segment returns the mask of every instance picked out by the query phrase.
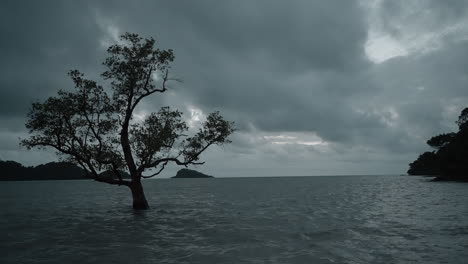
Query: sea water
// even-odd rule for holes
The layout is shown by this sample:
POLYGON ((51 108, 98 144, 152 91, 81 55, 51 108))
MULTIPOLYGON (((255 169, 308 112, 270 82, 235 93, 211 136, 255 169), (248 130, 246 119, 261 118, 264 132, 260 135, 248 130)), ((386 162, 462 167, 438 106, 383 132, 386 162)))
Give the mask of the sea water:
POLYGON ((286 177, 146 180, 144 186, 151 210, 135 212, 131 208, 131 195, 127 188, 89 181, 0 182, 0 263, 236 263, 468 263, 468 183, 429 182, 427 178, 395 176, 341 176, 337 177, 286 177))

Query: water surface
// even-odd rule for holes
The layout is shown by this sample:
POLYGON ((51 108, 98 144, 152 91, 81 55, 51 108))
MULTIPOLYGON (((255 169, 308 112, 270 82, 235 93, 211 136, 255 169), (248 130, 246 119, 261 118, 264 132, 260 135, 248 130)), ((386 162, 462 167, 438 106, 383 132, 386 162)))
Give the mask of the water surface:
POLYGON ((152 210, 135 213, 130 207, 130 194, 129 189, 88 181, 0 182, 0 263, 465 263, 468 258, 468 183, 429 182, 422 177, 372 176, 354 176, 350 177, 303 177, 151 180, 143 182, 152 210))

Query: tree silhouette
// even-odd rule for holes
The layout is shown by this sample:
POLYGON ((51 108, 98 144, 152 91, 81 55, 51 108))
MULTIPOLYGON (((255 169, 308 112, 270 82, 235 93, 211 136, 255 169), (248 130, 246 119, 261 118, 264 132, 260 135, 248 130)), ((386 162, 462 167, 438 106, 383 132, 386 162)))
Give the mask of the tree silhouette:
POLYGON ((420 155, 417 160, 409 164, 410 168, 407 174, 414 175, 437 175, 439 180, 447 180, 468 181, 468 108, 462 109, 462 111, 457 121, 456 122, 459 128, 458 132, 447 133, 438 135, 433 137, 427 141, 427 144, 436 150, 433 152, 426 152, 420 155))
POLYGON ((408 174, 411 175, 424 175, 428 176, 439 175, 440 173, 440 168, 439 159, 438 155, 434 152, 424 152, 423 154, 419 155, 419 157, 413 162, 409 164, 410 169, 408 170, 408 174))
POLYGON ((154 94, 164 93, 169 89, 168 83, 173 80, 169 76, 170 63, 174 60, 173 51, 156 49, 154 38, 144 39, 136 34, 126 33, 120 37, 120 43, 110 46, 107 50, 109 55, 103 64, 107 69, 100 75, 111 83, 107 89, 93 81, 87 79, 77 69, 69 72, 76 89, 71 92, 60 90, 57 96, 48 98, 45 102, 32 104, 26 125, 31 135, 20 143, 29 149, 35 147, 42 148, 49 147, 55 149, 61 158, 80 165, 94 180, 110 184, 126 186, 131 189, 134 209, 145 209, 149 208, 140 179, 156 176, 161 173, 167 164, 172 163, 179 165, 200 164, 200 154, 212 145, 230 143, 228 137, 234 132, 233 123, 223 119, 219 112, 210 113, 197 133, 190 137, 185 134, 188 129, 180 111, 162 107, 157 113, 152 113, 141 122, 133 120, 134 111, 142 100, 154 94), (131 180, 121 178, 121 170, 128 170, 131 180), (113 177, 103 177, 99 174, 104 171, 112 171, 113 177), (145 175, 146 170, 152 170, 153 174, 145 175))
POLYGON ((433 137, 427 141, 427 144, 432 147, 438 150, 446 146, 456 137, 456 133, 452 133, 454 132, 451 133, 441 134, 433 137))
POLYGON ((461 113, 456 122, 459 127, 460 130, 466 129, 468 126, 468 108, 464 108, 461 113))

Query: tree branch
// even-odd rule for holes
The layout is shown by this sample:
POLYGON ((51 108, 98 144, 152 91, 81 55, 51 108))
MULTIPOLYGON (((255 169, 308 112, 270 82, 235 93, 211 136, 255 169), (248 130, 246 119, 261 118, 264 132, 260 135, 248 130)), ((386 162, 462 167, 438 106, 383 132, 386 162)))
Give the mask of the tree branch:
POLYGON ((94 178, 95 181, 107 183, 113 185, 123 185, 129 187, 130 187, 130 181, 128 181, 120 179, 116 180, 117 179, 107 178, 98 177, 94 178))
POLYGON ((100 177, 91 164, 89 160, 87 160, 76 153, 72 152, 52 143, 44 142, 38 142, 36 143, 31 143, 28 145, 32 147, 37 146, 48 146, 54 148, 60 152, 67 154, 75 158, 75 160, 88 174, 93 179, 100 182, 103 182, 114 185, 121 185, 130 186, 130 182, 121 179, 117 180, 108 178, 104 178, 100 177))
POLYGON ((150 178, 160 174, 165 168, 165 167, 168 163, 168 161, 167 161, 163 163, 161 168, 155 173, 151 175, 145 176, 146 175, 141 175, 142 178, 150 178))
MULTIPOLYGON (((163 93, 163 92, 167 91, 166 83, 170 80, 168 77, 168 70, 166 69, 163 79, 162 86, 162 88, 158 89, 150 90, 146 88, 147 84, 146 82, 144 89, 145 88, 146 93, 144 93, 136 99, 133 105, 132 106, 132 113, 133 111, 141 100, 146 97, 157 92, 163 93)), ((147 80, 149 80, 148 78, 147 80)))

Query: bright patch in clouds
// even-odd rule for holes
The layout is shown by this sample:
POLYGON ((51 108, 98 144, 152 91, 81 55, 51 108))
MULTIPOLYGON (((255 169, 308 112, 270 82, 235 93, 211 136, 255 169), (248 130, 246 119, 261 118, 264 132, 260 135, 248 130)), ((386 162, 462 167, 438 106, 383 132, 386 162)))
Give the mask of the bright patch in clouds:
POLYGON ((157 72, 153 72, 151 75, 151 77, 154 81, 158 81, 159 80, 159 76, 157 72))
POLYGON ((144 111, 137 111, 139 112, 134 112, 133 116, 135 121, 138 123, 140 123, 144 121, 148 115, 148 112, 144 111))
POLYGON ((389 107, 381 110, 376 113, 380 118, 381 122, 385 123, 387 126, 391 127, 395 127, 399 119, 399 115, 395 108, 393 107, 389 107))
POLYGON ((371 61, 375 63, 381 63, 389 59, 396 57, 403 56, 407 56, 408 52, 404 46, 400 42, 389 35, 380 35, 375 33, 370 35, 365 45, 365 50, 366 54, 371 61))
POLYGON ((460 41, 468 39, 468 18, 461 19, 450 24, 437 24, 433 19, 432 10, 427 9, 423 2, 418 1, 409 3, 405 6, 404 12, 396 18, 384 20, 381 7, 384 0, 375 0, 373 1, 362 1, 361 4, 367 9, 369 25, 368 34, 368 38, 364 46, 365 52, 369 60, 377 64, 382 63, 392 58, 416 54, 423 54, 435 51, 441 49, 448 38, 455 41, 460 41), (391 30, 396 32, 389 32, 391 30))
POLYGON ((269 135, 263 136, 263 139, 272 144, 277 145, 293 144, 297 145, 316 146, 327 146, 328 142, 323 141, 322 139, 315 134, 301 133, 291 133, 287 135, 282 134, 278 135, 269 135))
POLYGON ((371 118, 372 119, 376 118, 377 119, 382 123, 389 127, 396 127, 399 121, 400 117, 400 116, 396 108, 392 106, 378 106, 372 105, 364 109, 358 107, 354 107, 354 111, 359 114, 367 118, 371 118))
POLYGON ((107 19, 103 16, 102 16, 98 10, 95 10, 95 14, 96 22, 98 26, 105 34, 100 40, 100 43, 101 47, 106 49, 110 46, 121 41, 119 37, 121 33, 118 27, 109 19, 107 19))
POLYGON ((206 118, 202 110, 193 106, 189 105, 188 107, 187 105, 187 109, 190 114, 190 116, 188 120, 187 121, 188 125, 190 128, 194 128, 200 125, 203 119, 204 120, 206 118))

